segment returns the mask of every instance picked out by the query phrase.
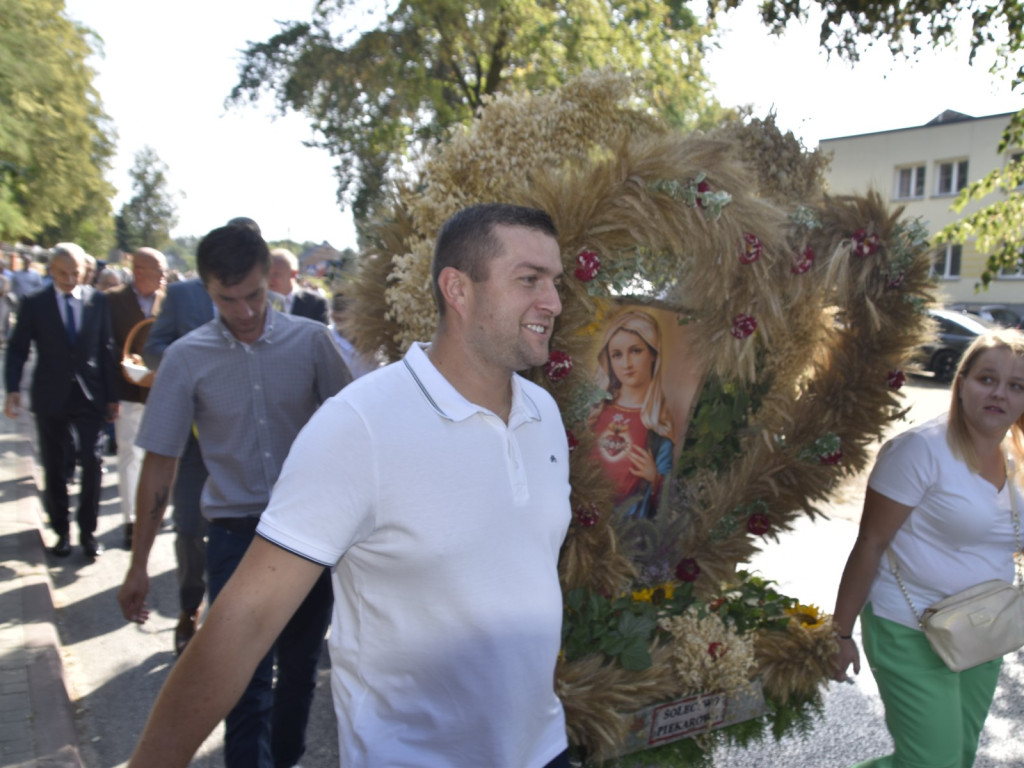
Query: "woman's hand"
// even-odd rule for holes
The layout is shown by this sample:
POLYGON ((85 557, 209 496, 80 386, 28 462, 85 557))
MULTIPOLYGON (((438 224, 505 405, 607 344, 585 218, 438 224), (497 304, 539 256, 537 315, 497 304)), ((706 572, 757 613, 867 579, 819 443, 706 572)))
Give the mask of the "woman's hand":
POLYGON ((833 679, 842 682, 849 681, 850 679, 847 674, 847 669, 852 662, 854 674, 859 674, 860 668, 860 664, 859 651, 856 642, 851 638, 840 638, 838 641, 838 651, 834 658, 834 666, 833 679))
POLYGON ((635 445, 631 448, 629 457, 630 463, 630 474, 644 479, 653 486, 658 476, 658 469, 652 452, 644 447, 635 445))

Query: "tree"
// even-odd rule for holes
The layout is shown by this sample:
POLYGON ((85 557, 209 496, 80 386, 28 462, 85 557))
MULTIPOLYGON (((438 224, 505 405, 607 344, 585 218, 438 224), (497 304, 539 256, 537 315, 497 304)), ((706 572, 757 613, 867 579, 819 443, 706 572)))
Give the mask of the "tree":
POLYGON ((240 67, 239 79, 228 100, 232 103, 257 100, 265 90, 273 92, 280 111, 297 110, 308 116, 317 135, 316 144, 328 149, 337 162, 339 204, 351 204, 357 223, 373 215, 389 183, 400 179, 451 126, 469 122, 488 98, 499 93, 547 89, 588 68, 612 67, 635 73, 640 91, 651 105, 675 124, 689 128, 712 125, 723 112, 707 95, 708 82, 701 68, 709 27, 698 22, 683 0, 480 0, 471 4, 457 0, 403 0, 372 29, 336 34, 341 18, 354 15, 361 0, 320 0, 311 21, 283 23, 280 32, 265 42, 249 44, 240 67))
MULTIPOLYGON (((1020 0, 995 0, 991 2, 952 0, 905 0, 899 3, 865 2, 861 0, 809 0, 826 14, 820 28, 820 45, 854 62, 858 59, 858 46, 884 39, 894 54, 910 54, 923 43, 938 47, 954 43, 961 20, 971 19, 971 34, 968 61, 973 64, 982 48, 994 50, 993 72, 1011 71, 1011 91, 1024 86, 1024 3, 1020 0)), ((952 207, 959 213, 973 200, 982 200, 997 192, 998 197, 980 209, 941 230, 934 239, 939 242, 963 243, 972 238, 977 251, 989 257, 980 282, 986 287, 1002 268, 1017 269, 1024 261, 1024 163, 1018 153, 1012 161, 963 189, 952 207)), ((807 18, 803 0, 764 0, 760 5, 762 19, 773 34, 782 34, 790 20, 807 18)), ((999 154, 1024 145, 1024 109, 1014 114, 1005 129, 998 148, 999 154)), ((709 0, 710 17, 718 10, 738 7, 744 0, 709 0)))
POLYGON ((93 84, 94 72, 85 62, 99 42, 91 32, 65 17, 63 0, 0 0, 0 239, 61 240, 76 241, 93 252, 104 252, 112 240, 111 198, 115 190, 104 178, 114 151, 114 135, 93 84))
POLYGON ((200 237, 189 235, 174 238, 171 242, 162 249, 171 268, 183 271, 194 270, 196 261, 195 256, 200 237))
POLYGON ((132 182, 133 196, 123 204, 116 218, 117 247, 129 253, 143 246, 163 248, 171 242, 170 231, 176 224, 176 207, 166 179, 167 167, 152 148, 147 146, 135 154, 133 165, 129 173, 132 182))

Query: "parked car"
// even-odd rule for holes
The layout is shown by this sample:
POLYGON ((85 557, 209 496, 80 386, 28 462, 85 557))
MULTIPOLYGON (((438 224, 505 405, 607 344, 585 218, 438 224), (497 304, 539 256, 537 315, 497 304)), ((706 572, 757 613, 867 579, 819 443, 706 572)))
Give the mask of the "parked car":
POLYGON ((950 309, 963 311, 978 316, 987 321, 1003 327, 1020 329, 1024 320, 1018 312, 1008 306, 999 304, 978 305, 958 304, 952 304, 950 309))
POLYGON ((975 338, 990 329, 995 325, 977 315, 962 311, 939 309, 929 309, 928 314, 937 323, 938 333, 935 341, 921 346, 915 353, 914 364, 924 370, 933 373, 936 380, 944 382, 952 381, 962 354, 975 338))

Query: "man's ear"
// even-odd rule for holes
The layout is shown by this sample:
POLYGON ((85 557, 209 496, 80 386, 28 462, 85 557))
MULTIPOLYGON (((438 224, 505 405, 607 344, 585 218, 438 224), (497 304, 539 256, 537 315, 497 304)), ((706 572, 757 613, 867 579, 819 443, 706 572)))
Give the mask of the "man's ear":
POLYGON ((466 305, 469 277, 458 269, 449 266, 442 269, 438 277, 438 286, 445 305, 460 316, 464 314, 466 305))

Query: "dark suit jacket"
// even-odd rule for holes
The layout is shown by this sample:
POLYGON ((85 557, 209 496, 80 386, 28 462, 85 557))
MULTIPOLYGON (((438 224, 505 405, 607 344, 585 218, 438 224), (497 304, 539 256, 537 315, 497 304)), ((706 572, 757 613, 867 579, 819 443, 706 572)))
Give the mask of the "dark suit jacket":
POLYGON ((325 325, 329 324, 329 307, 326 299, 315 292, 300 289, 295 291, 292 307, 291 314, 320 322, 325 325))
POLYGON ((150 370, 157 370, 164 353, 170 344, 187 333, 214 318, 214 308, 211 298, 200 280, 196 278, 171 284, 167 287, 160 311, 143 348, 143 357, 150 370))
MULTIPOLYGON (((134 326, 145 319, 132 285, 126 284, 113 289, 106 294, 110 311, 115 350, 118 357, 122 355, 125 341, 134 326)), ((118 380, 118 395, 120 400, 145 404, 149 389, 132 384, 121 374, 118 380)), ((130 353, 141 354, 152 325, 135 335, 130 353)), ((152 313, 154 317, 159 314, 164 295, 164 289, 156 291, 152 313)))
POLYGON ((52 284, 42 290, 23 299, 18 314, 17 324, 10 340, 5 365, 5 381, 7 392, 19 392, 21 376, 33 341, 37 352, 36 366, 31 387, 31 406, 34 413, 45 415, 59 415, 66 407, 76 378, 85 396, 93 403, 99 413, 106 414, 107 406, 118 401, 117 378, 120 374, 114 352, 109 310, 106 295, 88 286, 82 286, 82 315, 74 348, 70 344, 57 303, 56 290, 52 284))

